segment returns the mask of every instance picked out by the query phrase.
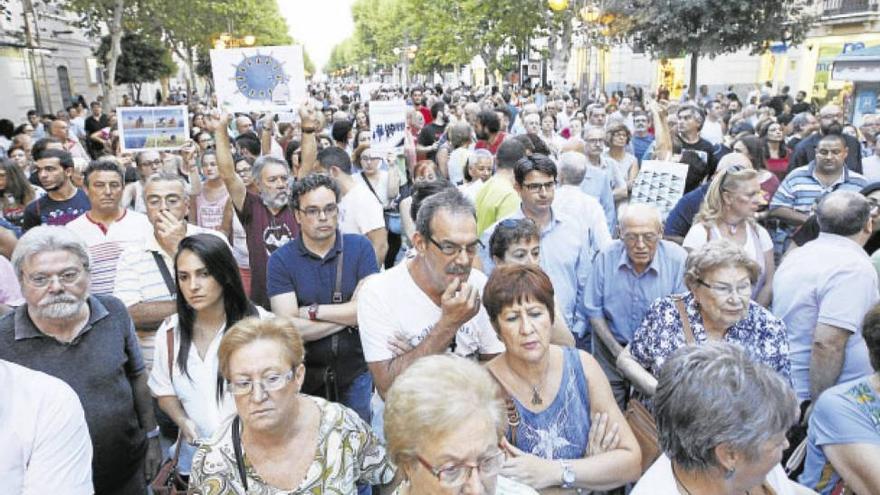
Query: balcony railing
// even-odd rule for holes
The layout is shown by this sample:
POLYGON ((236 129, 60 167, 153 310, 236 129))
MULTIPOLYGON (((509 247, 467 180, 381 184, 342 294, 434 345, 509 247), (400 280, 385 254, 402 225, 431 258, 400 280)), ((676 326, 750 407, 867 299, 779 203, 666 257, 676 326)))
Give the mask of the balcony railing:
POLYGON ((876 0, 824 0, 823 15, 828 16, 878 12, 878 5, 880 5, 880 1, 876 0))

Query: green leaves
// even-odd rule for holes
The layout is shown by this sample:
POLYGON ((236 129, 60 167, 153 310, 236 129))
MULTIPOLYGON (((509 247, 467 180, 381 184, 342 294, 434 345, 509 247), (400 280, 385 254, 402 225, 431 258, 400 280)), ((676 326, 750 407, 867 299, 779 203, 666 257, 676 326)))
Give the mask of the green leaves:
MULTIPOLYGON (((136 33, 125 33, 121 40, 121 53, 117 61, 115 80, 116 84, 137 84, 155 81, 163 77, 168 77, 173 75, 177 68, 173 61, 169 52, 158 40, 136 33)), ((110 37, 105 35, 95 53, 97 57, 103 60, 110 49, 110 37)))

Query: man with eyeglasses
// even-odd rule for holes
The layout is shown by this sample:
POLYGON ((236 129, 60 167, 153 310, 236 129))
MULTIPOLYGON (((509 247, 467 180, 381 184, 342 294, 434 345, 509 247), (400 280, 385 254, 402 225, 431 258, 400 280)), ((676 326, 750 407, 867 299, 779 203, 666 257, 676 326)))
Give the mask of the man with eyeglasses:
POLYGON ((871 374, 873 370, 869 361, 867 348, 861 334, 862 321, 868 310, 878 302, 878 276, 862 247, 872 234, 871 205, 865 197, 854 191, 836 191, 827 195, 818 204, 817 217, 821 232, 818 238, 793 251, 785 257, 774 275, 773 286, 773 313, 785 322, 789 335, 791 368, 795 391, 800 401, 815 401, 824 390, 836 384, 871 374))
POLYGON ((135 156, 135 162, 138 180, 126 185, 121 199, 121 203, 124 207, 139 213, 146 213, 147 209, 144 200, 143 190, 147 178, 163 169, 163 160, 158 151, 152 150, 147 150, 139 152, 135 156))
MULTIPOLYGON (((578 340, 579 347, 589 350, 589 325, 584 304, 587 280, 592 268, 592 260, 597 253, 611 242, 605 223, 592 225, 553 207, 556 187, 557 169, 555 163, 547 156, 536 154, 518 161, 515 168, 515 189, 521 198, 521 207, 507 218, 528 218, 535 222, 540 231, 541 268, 546 272, 553 284, 557 300, 566 323, 578 340)), ((494 267, 491 255, 485 247, 481 252, 484 271, 489 275, 494 267)), ((487 229, 481 238, 484 246, 488 242, 497 224, 487 229)))
POLYGON ((486 361, 504 350, 480 301, 480 294, 488 278, 471 266, 481 247, 476 230, 476 215, 473 205, 454 187, 431 196, 422 203, 416 219, 416 230, 412 239, 415 257, 367 279, 358 295, 357 317, 365 357, 380 395, 384 396, 394 379, 419 357, 447 352, 486 361))
POLYGON ((293 188, 291 204, 300 227, 300 235, 274 252, 268 262, 268 293, 273 313, 292 319, 306 344, 306 376, 302 391, 342 403, 356 411, 365 421, 370 422, 370 401, 373 385, 364 357, 357 326, 357 294, 366 277, 379 271, 372 245, 363 235, 339 231, 338 205, 341 193, 335 180, 325 175, 312 174, 297 182, 293 188))
POLYGON ((845 165, 848 170, 862 174, 862 161, 861 144, 857 138, 842 133, 845 120, 842 108, 835 104, 828 104, 819 111, 819 131, 800 141, 795 148, 790 159, 788 169, 789 173, 800 167, 806 166, 815 161, 819 143, 827 135, 839 135, 844 141, 844 145, 847 151, 845 155, 845 165))
POLYGON ((776 235, 777 250, 783 253, 787 250, 789 239, 793 232, 807 221, 819 199, 831 192, 839 190, 858 191, 867 185, 867 181, 858 173, 852 171, 845 167, 848 151, 844 135, 839 134, 827 134, 819 139, 815 151, 815 158, 809 164, 791 171, 780 184, 769 205, 769 217, 780 219, 783 223, 776 235))
POLYGON ((662 221, 660 213, 656 208, 643 204, 628 204, 622 210, 620 216, 620 238, 604 248, 594 260, 586 295, 586 311, 593 329, 592 344, 593 355, 597 360, 608 378, 618 405, 623 410, 627 402, 630 384, 616 367, 617 357, 629 343, 652 303, 659 298, 687 291, 683 281, 687 252, 677 244, 662 239, 662 221))
POLYGON ((98 295, 109 295, 113 294, 118 258, 127 247, 141 245, 153 229, 146 215, 133 211, 129 211, 120 204, 124 181, 123 172, 113 157, 106 157, 92 162, 84 171, 84 186, 92 206, 91 210, 85 213, 65 226, 77 234, 87 245, 91 259, 91 293, 98 295))
POLYGON ((27 303, 0 320, 0 358, 59 378, 72 388, 81 402, 93 448, 92 477, 95 493, 137 495, 146 493, 146 484, 157 472, 162 456, 158 439, 159 433, 147 384, 147 373, 131 320, 124 305, 115 297, 91 295, 89 289, 89 255, 83 242, 68 229, 51 226, 41 226, 26 233, 20 240, 11 258, 27 303))
POLYGON ((121 300, 127 307, 133 321, 146 358, 147 367, 151 368, 155 332, 164 319, 177 312, 176 289, 173 278, 174 262, 179 242, 185 237, 201 233, 210 233, 224 239, 223 234, 215 230, 202 228, 186 222, 186 216, 189 210, 189 199, 185 189, 185 183, 179 175, 162 171, 148 177, 144 189, 144 201, 146 205, 146 216, 152 228, 140 243, 127 247, 119 257, 116 267, 113 295, 121 300), (163 273, 162 266, 167 270, 168 278, 163 273))

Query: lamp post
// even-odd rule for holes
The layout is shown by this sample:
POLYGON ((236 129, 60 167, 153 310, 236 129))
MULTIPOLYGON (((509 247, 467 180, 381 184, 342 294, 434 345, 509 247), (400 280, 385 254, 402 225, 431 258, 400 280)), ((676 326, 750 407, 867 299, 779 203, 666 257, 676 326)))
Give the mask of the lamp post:
POLYGON ((401 86, 406 87, 408 84, 408 72, 410 63, 414 60, 419 47, 414 44, 410 45, 405 45, 401 47, 395 47, 392 52, 401 59, 401 86))
POLYGON ((615 14, 607 11, 604 4, 604 0, 575 0, 572 5, 569 0, 547 0, 549 8, 555 12, 561 12, 571 7, 580 21, 580 25, 577 31, 583 45, 587 50, 587 57, 586 68, 589 82, 587 86, 594 86, 598 89, 604 86, 603 75, 603 69, 606 47, 614 41, 611 35, 611 26, 617 19, 615 14), (590 70, 595 62, 594 76, 590 76, 590 70))

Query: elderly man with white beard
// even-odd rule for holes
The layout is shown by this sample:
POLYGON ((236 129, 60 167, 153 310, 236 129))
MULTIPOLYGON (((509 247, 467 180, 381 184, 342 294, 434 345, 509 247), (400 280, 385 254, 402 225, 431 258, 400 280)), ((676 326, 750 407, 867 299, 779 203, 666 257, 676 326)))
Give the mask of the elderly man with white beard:
POLYGON ((95 492, 103 494, 145 494, 147 481, 157 472, 161 458, 158 429, 151 404, 144 363, 131 320, 122 302, 111 296, 90 296, 89 257, 84 243, 70 230, 52 225, 33 228, 20 239, 11 257, 26 303, 0 319, 0 358, 53 376, 67 383, 76 393, 83 407, 94 450, 92 469, 95 492))

